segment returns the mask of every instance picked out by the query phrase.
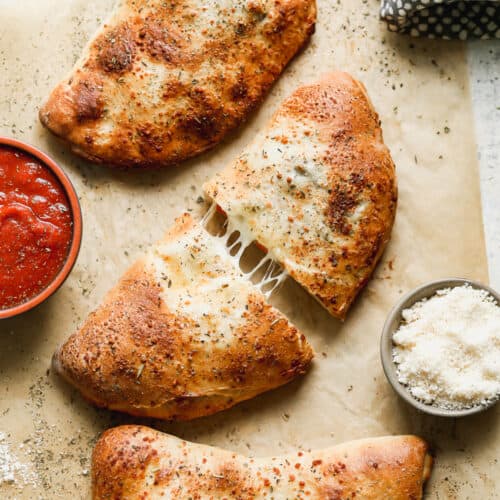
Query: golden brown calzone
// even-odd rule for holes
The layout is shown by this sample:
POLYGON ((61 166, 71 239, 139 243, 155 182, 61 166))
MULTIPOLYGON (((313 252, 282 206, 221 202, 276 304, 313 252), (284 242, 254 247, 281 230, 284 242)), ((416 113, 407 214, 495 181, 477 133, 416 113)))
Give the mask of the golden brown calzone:
POLYGON ((315 0, 119 0, 110 18, 90 42, 72 72, 55 88, 40 112, 40 119, 53 133, 71 143, 74 151, 92 161, 127 167, 160 166, 174 164, 198 154, 214 146, 231 130, 241 123, 262 99, 289 61, 305 43, 314 30, 316 11, 315 0))
POLYGON ((218 205, 247 240, 255 240, 334 316, 344 318, 356 295, 367 282, 389 239, 396 211, 397 190, 394 166, 389 151, 383 142, 379 119, 362 84, 346 73, 336 72, 326 76, 316 83, 301 87, 285 100, 268 125, 234 162, 205 185, 206 194, 218 205))
POLYGON ((221 241, 210 235, 187 214, 179 219, 162 240, 155 245, 130 268, 78 331, 66 341, 54 356, 54 368, 96 405, 137 415, 174 420, 186 420, 214 413, 286 383, 306 371, 314 353, 302 334, 278 311, 267 303, 263 295, 236 267, 221 241))
POLYGON ((319 451, 303 452, 272 458, 250 458, 218 448, 187 442, 146 427, 136 426, 121 426, 105 432, 96 445, 92 460, 92 476, 93 496, 94 500, 113 499, 168 498, 175 499, 231 499, 248 500, 252 499, 371 500, 417 500, 422 498, 424 485, 430 474, 432 463, 426 443, 416 436, 396 436, 366 439, 346 443, 319 451))

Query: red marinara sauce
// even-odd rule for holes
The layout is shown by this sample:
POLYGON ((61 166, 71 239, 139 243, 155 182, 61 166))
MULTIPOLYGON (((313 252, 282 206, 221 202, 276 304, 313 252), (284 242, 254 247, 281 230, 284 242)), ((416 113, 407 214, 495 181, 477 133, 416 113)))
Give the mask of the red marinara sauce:
POLYGON ((64 265, 72 241, 72 215, 69 203, 64 190, 52 172, 35 158, 28 154, 7 146, 0 146, 0 310, 13 307, 32 299, 50 284, 64 265))

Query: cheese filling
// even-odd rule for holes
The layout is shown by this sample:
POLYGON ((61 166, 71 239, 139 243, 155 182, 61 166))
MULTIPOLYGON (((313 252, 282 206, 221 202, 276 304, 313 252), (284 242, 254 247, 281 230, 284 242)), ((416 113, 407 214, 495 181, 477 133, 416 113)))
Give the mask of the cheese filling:
MULTIPOLYGON (((253 264, 248 271, 242 271, 242 258, 245 252, 249 250, 255 240, 251 234, 240 229, 242 228, 236 226, 233 220, 226 218, 218 232, 214 237, 218 239, 225 250, 233 261, 234 265, 239 268, 243 276, 254 284, 268 300, 275 291, 277 291, 288 275, 285 269, 281 268, 269 253, 265 254, 261 259, 253 264)), ((206 228, 213 220, 217 211, 217 204, 213 203, 208 210, 202 220, 201 225, 206 228)))
POLYGON ((216 345, 221 348, 231 343, 234 332, 248 321, 246 317, 250 296, 256 292, 252 285, 233 264, 232 260, 220 240, 209 235, 202 227, 197 225, 178 239, 159 243, 148 253, 148 260, 161 287, 161 298, 171 312, 180 317, 184 317, 194 322, 194 327, 198 330, 197 341, 216 345))
MULTIPOLYGON (((161 288, 160 295, 167 308, 177 316, 193 323, 190 328, 197 330, 196 341, 219 348, 230 345, 237 330, 248 322, 248 306, 251 302, 251 297, 261 293, 267 298, 276 290, 286 276, 268 256, 264 256, 251 271, 243 272, 239 266, 242 255, 251 242, 246 241, 227 224, 222 233, 215 237, 206 231, 203 224, 198 224, 178 238, 160 242, 147 253, 147 266, 152 269, 161 288)), ((214 207, 207 214, 203 222, 205 225, 209 216, 214 214, 214 207)))
MULTIPOLYGON (((304 119, 291 121, 287 116, 278 116, 265 136, 248 147, 231 168, 221 172, 205 188, 209 196, 224 210, 233 227, 237 228, 245 241, 255 241, 266 247, 271 258, 282 265, 293 275, 321 275, 326 280, 339 280, 339 276, 332 277, 323 270, 331 255, 341 253, 343 248, 350 243, 350 236, 336 231, 326 219, 331 191, 331 166, 325 160, 328 156, 328 141, 321 137, 314 122, 304 119)), ((369 208, 369 201, 360 201, 347 216, 353 234, 369 208)))

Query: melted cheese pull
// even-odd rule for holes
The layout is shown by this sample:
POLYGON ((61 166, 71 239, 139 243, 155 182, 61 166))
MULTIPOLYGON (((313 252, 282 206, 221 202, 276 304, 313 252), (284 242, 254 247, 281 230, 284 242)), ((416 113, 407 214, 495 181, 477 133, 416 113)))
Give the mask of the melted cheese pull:
POLYGON ((234 162, 218 173, 203 186, 206 197, 218 205, 244 237, 266 248, 268 256, 277 262, 323 306, 334 316, 343 319, 357 294, 367 282, 389 238, 394 218, 397 195, 393 163, 383 142, 378 118, 362 85, 347 74, 333 72, 316 83, 298 88, 280 107, 270 121, 234 162))
POLYGON ((258 260, 251 261, 249 270, 243 271, 242 267, 243 263, 248 264, 250 259, 243 259, 243 255, 253 246, 255 240, 249 232, 236 227, 235 223, 230 219, 226 217, 222 223, 218 223, 219 215, 217 204, 212 203, 201 221, 201 225, 220 241, 230 257, 233 261, 235 266, 239 268, 243 276, 250 280, 261 292, 268 300, 273 293, 277 291, 288 276, 286 270, 280 266, 268 252, 258 260))
POLYGON ((228 253, 221 238, 211 236, 199 225, 195 225, 191 230, 185 233, 178 239, 170 239, 159 243, 152 248, 148 254, 147 260, 161 286, 161 297, 169 309, 180 317, 188 318, 194 324, 200 341, 221 346, 225 343, 230 344, 233 333, 247 321, 247 311, 251 295, 257 292, 253 285, 233 263, 234 258, 228 253))

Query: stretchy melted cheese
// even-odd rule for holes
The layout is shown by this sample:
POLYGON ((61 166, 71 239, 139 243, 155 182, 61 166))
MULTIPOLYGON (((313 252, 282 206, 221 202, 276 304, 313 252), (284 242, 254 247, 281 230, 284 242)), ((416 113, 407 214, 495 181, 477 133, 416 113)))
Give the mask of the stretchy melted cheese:
POLYGON ((335 316, 343 318, 357 293, 367 281, 382 253, 389 238, 395 214, 397 193, 394 166, 388 150, 383 143, 379 120, 362 85, 345 73, 332 73, 317 83, 299 88, 281 106, 265 129, 234 163, 205 185, 206 194, 225 211, 232 224, 249 240, 255 240, 267 249, 276 260, 335 316))
POLYGON ((95 312, 90 315, 81 328, 59 349, 54 358, 55 368, 95 404, 133 414, 168 419, 190 419, 217 412, 265 391, 279 386, 305 372, 313 356, 312 350, 303 336, 275 309, 266 303, 264 296, 238 269, 220 240, 210 235, 186 213, 167 233, 164 239, 153 247, 129 269, 95 312))

